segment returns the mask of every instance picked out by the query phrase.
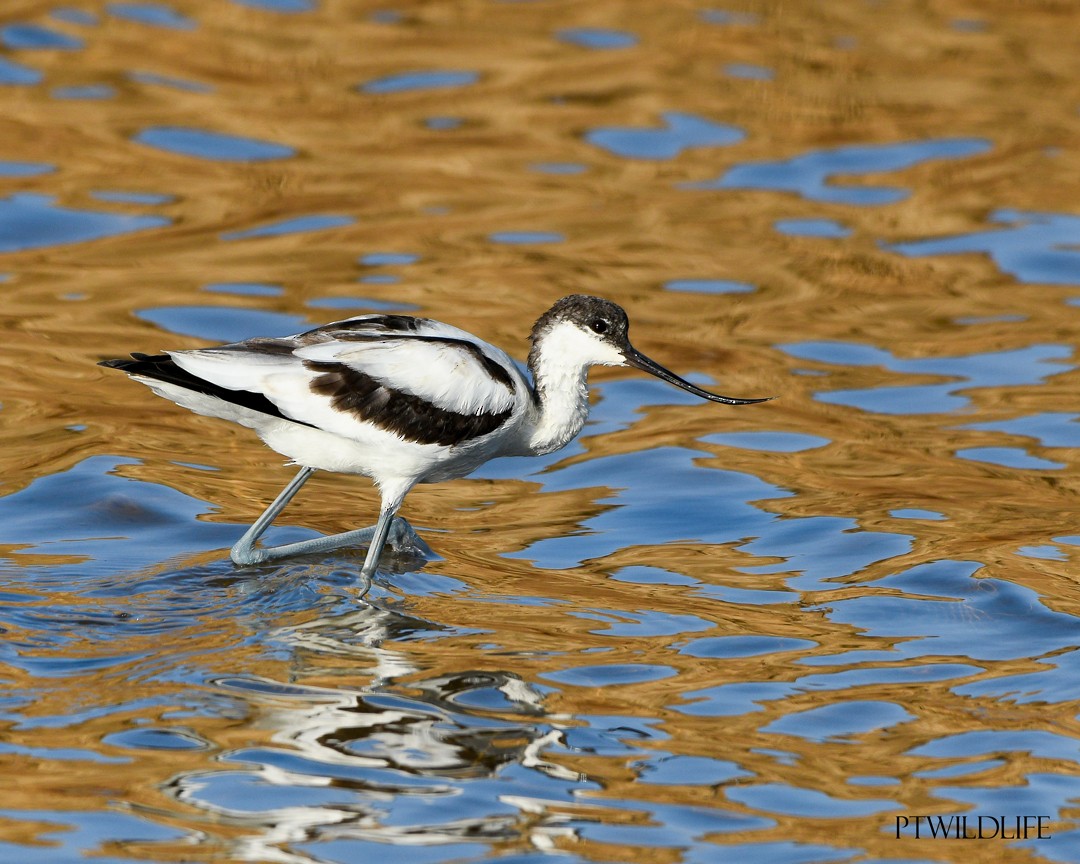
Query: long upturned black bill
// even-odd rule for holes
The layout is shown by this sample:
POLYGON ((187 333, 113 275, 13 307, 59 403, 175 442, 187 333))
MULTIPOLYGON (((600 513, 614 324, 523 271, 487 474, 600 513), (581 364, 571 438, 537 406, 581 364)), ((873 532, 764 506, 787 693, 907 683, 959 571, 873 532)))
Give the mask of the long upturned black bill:
POLYGON ((746 399, 733 398, 712 393, 696 386, 658 364, 631 346, 626 347, 624 354, 628 365, 653 375, 699 397, 715 402, 732 405, 738 405, 758 403, 768 401, 774 397, 746 399))

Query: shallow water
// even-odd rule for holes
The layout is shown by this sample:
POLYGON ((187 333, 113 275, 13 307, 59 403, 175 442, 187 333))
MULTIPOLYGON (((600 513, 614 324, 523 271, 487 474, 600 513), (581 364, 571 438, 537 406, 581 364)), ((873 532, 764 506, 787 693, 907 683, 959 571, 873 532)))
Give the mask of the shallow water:
MULTIPOLYGON (((376 4, 307 0, 175 0, 147 3, 16 1, 0 12, 0 280, 5 348, 0 396, 0 767, 0 860, 350 862, 381 854, 396 862, 587 862, 1080 861, 1080 620, 1078 499, 1080 266, 1076 136, 1080 73, 1071 3, 741 4, 737 7, 562 1, 376 4), (362 311, 414 312, 453 322, 523 357, 530 323, 556 298, 571 291, 605 294, 629 309, 636 346, 696 382, 735 395, 780 397, 764 405, 717 407, 625 370, 596 371, 591 425, 560 454, 489 463, 468 480, 414 490, 404 511, 439 557, 388 560, 367 599, 358 599, 361 550, 252 568, 234 568, 226 550, 292 474, 245 430, 185 413, 95 362, 102 357, 289 332, 362 311), (929 818, 966 819, 971 842, 931 836, 929 818)), ((366 524, 378 503, 366 480, 317 476, 268 535, 280 543, 366 524)))

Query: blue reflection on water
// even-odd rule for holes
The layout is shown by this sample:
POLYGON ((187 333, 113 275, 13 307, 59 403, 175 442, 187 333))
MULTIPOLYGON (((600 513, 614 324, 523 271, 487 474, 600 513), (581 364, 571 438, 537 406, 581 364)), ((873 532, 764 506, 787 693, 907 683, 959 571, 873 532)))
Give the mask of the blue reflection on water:
POLYGON ((699 12, 701 20, 708 23, 718 25, 733 25, 752 26, 760 23, 760 16, 751 12, 736 11, 717 9, 706 9, 699 12))
POLYGON ((829 238, 843 238, 852 235, 852 230, 836 220, 824 218, 793 218, 780 220, 774 223, 775 229, 780 233, 792 236, 803 236, 829 238))
POLYGON ((169 225, 171 220, 161 216, 140 216, 69 209, 54 205, 52 196, 33 193, 20 193, 0 200, 0 252, 10 252, 93 240, 105 237, 169 225))
POLYGON ((1051 760, 1063 760, 1080 764, 1080 742, 1074 737, 1038 729, 996 730, 976 730, 941 736, 932 741, 913 747, 907 752, 911 755, 940 758, 957 757, 970 758, 982 755, 992 756, 1009 751, 1025 751, 1036 757, 1051 760))
POLYGON ((109 734, 103 737, 103 743, 113 746, 131 749, 156 751, 187 750, 208 750, 211 745, 206 740, 187 730, 164 728, 152 728, 142 727, 109 734))
POLYGON ((264 283, 211 283, 203 286, 202 290, 213 293, 228 294, 239 296, 253 296, 276 297, 284 295, 284 289, 281 285, 264 283))
POLYGON ((890 511, 890 515, 896 518, 920 520, 938 521, 942 521, 946 519, 945 515, 939 512, 917 508, 902 508, 890 511))
POLYGON ((978 660, 1005 660, 1043 655, 1049 652, 1074 649, 1080 637, 1080 619, 1048 609, 1034 591, 1009 581, 976 576, 980 563, 945 559, 916 566, 874 582, 875 587, 887 591, 894 589, 900 594, 877 593, 830 601, 826 613, 830 620, 859 627, 867 637, 898 639, 891 644, 896 660, 928 654, 978 660))
POLYGON ((46 163, 39 163, 8 161, 0 161, 0 176, 7 177, 24 177, 37 176, 54 172, 57 166, 46 163))
POLYGON ((120 864, 121 858, 102 855, 102 848, 119 838, 133 844, 161 842, 181 842, 190 834, 185 830, 159 824, 141 816, 112 810, 79 810, 66 807, 61 813, 53 810, 13 809, 0 809, 0 817, 13 822, 30 821, 49 827, 40 829, 40 836, 48 839, 38 845, 0 841, 0 859, 21 864, 52 864, 59 861, 96 860, 106 864, 120 864))
POLYGON ((551 490, 592 487, 622 487, 607 503, 620 506, 603 510, 585 523, 590 532, 589 536, 571 535, 542 539, 513 556, 535 560, 540 567, 559 568, 575 566, 584 560, 611 554, 620 549, 654 543, 675 543, 681 541, 708 543, 734 542, 764 533, 775 517, 747 502, 786 497, 790 494, 749 474, 718 470, 703 474, 693 460, 704 454, 683 448, 665 447, 636 453, 592 459, 535 477, 551 490))
POLYGON ((812 152, 785 160, 743 164, 730 169, 717 179, 680 184, 679 188, 697 190, 740 189, 754 189, 790 192, 813 201, 865 206, 890 204, 905 199, 909 193, 906 189, 888 187, 836 185, 833 181, 835 175, 867 174, 902 170, 932 159, 957 159, 988 152, 991 146, 985 139, 933 139, 898 144, 850 146, 812 152))
POLYGON ((1043 560, 1066 561, 1070 558, 1063 550, 1056 546, 1044 545, 1039 546, 1021 546, 1016 550, 1016 554, 1022 557, 1033 558, 1043 560))
POLYGON ((984 20, 969 18, 958 18, 949 22, 950 26, 955 30, 974 33, 979 32, 984 32, 987 28, 987 24, 984 20))
MULTIPOLYGON (((862 664, 836 672, 811 674, 798 678, 798 688, 806 692, 825 690, 839 693, 848 692, 850 688, 883 685, 920 684, 953 679, 970 678, 981 673, 983 669, 972 664, 956 663, 929 663, 913 665, 873 665, 875 661, 868 660, 862 664)), ((856 658, 849 656, 845 658, 827 657, 800 658, 794 662, 821 665, 822 661, 831 660, 835 662, 853 662, 856 658)), ((881 660, 886 662, 894 658, 883 652, 881 660)))
POLYGON ((732 762, 708 757, 675 755, 659 753, 646 760, 631 763, 631 767, 639 772, 638 781, 646 784, 669 785, 693 785, 712 786, 740 778, 754 776, 749 772, 745 771, 732 762))
POLYGON ((752 64, 740 63, 726 64, 723 68, 723 72, 730 77, 743 79, 765 81, 772 80, 775 76, 774 71, 767 67, 752 64))
POLYGON ((678 647, 678 653, 701 658, 726 659, 773 654, 778 652, 811 649, 817 644, 807 639, 773 636, 720 636, 697 638, 678 647))
POLYGON ((704 436, 701 441, 745 449, 772 452, 800 452, 825 446, 830 443, 829 439, 808 434, 773 431, 746 431, 742 432, 717 433, 704 436))
MULTIPOLYGON (((388 848, 385 842, 346 837, 322 842, 295 842, 290 844, 308 860, 328 864, 352 864, 356 862, 379 860, 386 857, 388 848)), ((408 844, 392 846, 394 864, 442 864, 449 861, 462 862, 478 862, 486 859, 489 848, 484 842, 444 842, 434 846, 419 846, 408 844)), ((514 856, 499 856, 509 858, 506 864, 533 864, 528 859, 518 862, 513 860, 514 856)))
POLYGON ((231 0, 238 5, 281 13, 300 13, 314 10, 316 6, 316 0, 231 0))
POLYGON ((458 128, 462 126, 464 122, 463 118, 442 115, 444 116, 434 116, 426 118, 424 122, 426 127, 433 130, 450 130, 458 128))
POLYGON ((1074 649, 1055 653, 1036 659, 1037 670, 976 681, 971 681, 953 688, 954 692, 962 696, 994 698, 1017 704, 1074 702, 1076 698, 1075 682, 1080 671, 1080 650, 1074 649))
POLYGON ((108 190, 96 190, 90 192, 91 197, 108 202, 148 205, 156 205, 170 203, 176 200, 175 196, 170 194, 108 190))
POLYGON ((1011 226, 1007 228, 903 243, 883 244, 885 248, 912 257, 949 254, 978 253, 988 254, 1000 270, 1024 282, 1063 285, 1080 285, 1080 216, 1070 214, 1038 213, 1007 209, 1000 209, 991 214, 990 221, 1011 226))
POLYGON ((1064 464, 1037 457, 1019 448, 1003 447, 975 447, 958 449, 955 454, 958 458, 974 461, 1021 469, 1036 470, 1056 470, 1066 467, 1064 464))
POLYGON ((490 234, 488 238, 492 243, 516 245, 561 243, 566 239, 563 234, 556 232, 534 231, 501 231, 490 234))
POLYGON ((779 346, 781 350, 794 357, 845 366, 880 366, 895 372, 953 377, 961 380, 952 383, 905 386, 886 385, 866 389, 817 392, 815 398, 825 403, 847 405, 871 412, 889 414, 913 414, 946 413, 967 407, 971 400, 956 393, 970 388, 1030 385, 1040 384, 1048 377, 1074 368, 1072 363, 1061 362, 1072 358, 1073 348, 1063 345, 1034 345, 1026 348, 956 357, 900 359, 885 349, 853 343, 811 341, 779 346))
POLYGON ((383 77, 366 82, 358 87, 362 92, 376 94, 386 94, 417 90, 452 88, 466 86, 476 83, 479 79, 479 72, 465 70, 426 70, 402 73, 383 77))
POLYGON ((865 700, 849 700, 788 714, 762 727, 760 731, 767 733, 791 735, 821 742, 888 729, 896 725, 917 719, 896 703, 865 700))
POLYGON ((119 467, 138 464, 135 460, 109 456, 96 456, 83 460, 70 469, 35 480, 30 486, 0 499, 0 544, 18 544, 28 551, 74 556, 69 562, 50 566, 47 578, 69 578, 72 571, 82 576, 115 573, 118 536, 133 542, 124 543, 125 567, 152 566, 174 555, 229 545, 236 537, 236 527, 200 522, 197 517, 206 512, 207 504, 161 485, 119 477, 119 467))
POLYGON ((0 55, 0 84, 13 85, 32 85, 41 82, 44 76, 39 70, 16 63, 0 55))
POLYGON ((899 808, 898 804, 892 800, 869 799, 841 799, 818 790, 801 788, 781 783, 764 783, 755 785, 733 786, 726 791, 731 800, 762 811, 799 817, 846 819, 868 816, 899 808))
POLYGON ((358 261, 361 265, 373 267, 405 265, 412 264, 419 260, 419 255, 412 253, 386 252, 370 252, 360 257, 358 261))
POLYGON ((855 574, 872 564, 906 554, 912 549, 913 537, 907 534, 862 530, 854 519, 831 516, 778 519, 765 533, 741 545, 739 550, 754 555, 782 559, 780 564, 738 568, 741 572, 766 574, 791 572, 785 583, 793 589, 807 591, 826 591, 846 588, 845 577, 855 574))
POLYGON ((388 9, 378 10, 373 12, 368 16, 368 20, 379 24, 392 25, 400 23, 404 19, 404 15, 399 11, 388 9))
POLYGON ((68 23, 89 26, 98 24, 98 18, 94 13, 81 9, 70 7, 61 7, 53 10, 50 14, 56 20, 68 23))
POLYGON ((608 50, 628 48, 637 44, 638 40, 634 34, 624 31, 599 28, 590 28, 585 27, 559 30, 555 36, 561 41, 596 50, 608 50))
POLYGON ((568 613, 576 617, 602 622, 605 627, 589 630, 593 634, 623 638, 633 638, 647 636, 672 636, 711 630, 715 624, 696 615, 670 613, 657 610, 639 610, 632 612, 624 610, 597 610, 568 613))
POLYGON ((216 342, 232 342, 258 336, 280 337, 294 334, 309 329, 310 325, 306 319, 300 316, 254 309, 245 309, 222 306, 191 306, 156 307, 136 311, 137 316, 166 330, 180 335, 193 336, 216 342))
POLYGON ((1057 412, 1042 412, 1036 414, 1026 415, 1008 420, 969 424, 955 427, 964 430, 973 430, 994 431, 1008 434, 1036 438, 1044 447, 1067 448, 1080 447, 1080 414, 1057 412))
POLYGON ((289 218, 276 222, 244 230, 221 233, 220 238, 227 241, 254 238, 278 236, 286 234, 309 232, 341 227, 352 224, 356 221, 354 217, 344 215, 324 214, 314 214, 289 218))
POLYGON ((570 667, 562 670, 540 674, 540 678, 563 684, 588 687, 599 687, 616 686, 660 680, 675 675, 677 670, 669 666, 650 664, 602 664, 602 665, 570 667))
POLYGON ((134 136, 134 140, 145 145, 182 155, 205 159, 235 162, 260 161, 287 158, 295 155, 296 150, 286 145, 240 136, 186 127, 159 126, 146 129, 134 136))
POLYGON ((115 88, 109 85, 101 84, 94 85, 79 85, 54 88, 49 95, 56 99, 93 100, 113 99, 117 94, 115 88))
POLYGON ((588 169, 586 165, 580 163, 568 162, 544 162, 540 163, 534 163, 529 166, 530 170, 540 173, 558 175, 575 175, 585 173, 588 169))
POLYGON ((731 280, 719 279, 678 279, 666 282, 663 286, 666 290, 689 293, 718 294, 749 293, 755 291, 755 285, 731 280))
POLYGON ((138 83, 156 85, 189 92, 206 93, 213 92, 214 88, 208 84, 145 71, 132 71, 127 74, 129 79, 138 83))
POLYGON ((1028 320, 1028 316, 1020 314, 1003 314, 999 315, 979 316, 961 316, 953 319, 953 322, 959 325, 970 326, 993 323, 1019 323, 1028 320))
POLYGON ((10 49, 19 50, 76 50, 84 47, 84 42, 79 38, 55 31, 40 25, 28 24, 11 24, 0 29, 0 44, 10 49))
POLYGON ((638 566, 623 568, 613 573, 610 578, 614 581, 640 585, 660 585, 694 587, 693 594, 706 599, 735 604, 760 605, 786 604, 798 601, 799 593, 789 591, 741 588, 724 585, 706 583, 689 576, 651 567, 638 566))
POLYGON ((589 131, 585 137, 587 141, 615 155, 627 158, 654 160, 663 160, 675 158, 684 150, 697 147, 728 146, 741 141, 746 134, 737 127, 712 121, 690 114, 675 112, 666 112, 660 115, 666 129, 616 128, 602 128, 589 131))
POLYGON ((564 733, 567 747, 574 751, 603 756, 625 756, 634 755, 641 752, 634 744, 645 742, 657 742, 670 739, 668 734, 658 727, 661 721, 630 715, 613 715, 583 714, 576 718, 580 725, 567 728, 564 733))

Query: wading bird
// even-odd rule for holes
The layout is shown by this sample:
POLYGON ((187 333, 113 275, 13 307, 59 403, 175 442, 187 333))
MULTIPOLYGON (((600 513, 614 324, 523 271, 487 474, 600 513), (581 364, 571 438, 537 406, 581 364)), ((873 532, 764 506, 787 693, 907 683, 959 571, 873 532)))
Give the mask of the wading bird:
POLYGON ((505 352, 458 328, 429 319, 387 314, 358 316, 283 338, 255 338, 216 347, 101 361, 100 365, 122 370, 163 397, 196 413, 225 419, 252 428, 269 447, 293 460, 302 469, 230 551, 233 562, 243 565, 370 542, 361 574, 369 584, 386 541, 415 537, 406 520, 394 518, 406 494, 416 483, 432 483, 466 476, 493 457, 543 455, 564 447, 582 428, 588 416, 587 372, 592 365, 628 366, 640 369, 702 398, 732 406, 767 401, 725 397, 700 389, 641 354, 628 342, 629 318, 620 306, 600 298, 574 294, 558 301, 533 325, 528 363, 532 384, 505 352), (381 510, 375 526, 274 547, 255 547, 255 542, 317 469, 370 476, 381 493, 381 510))

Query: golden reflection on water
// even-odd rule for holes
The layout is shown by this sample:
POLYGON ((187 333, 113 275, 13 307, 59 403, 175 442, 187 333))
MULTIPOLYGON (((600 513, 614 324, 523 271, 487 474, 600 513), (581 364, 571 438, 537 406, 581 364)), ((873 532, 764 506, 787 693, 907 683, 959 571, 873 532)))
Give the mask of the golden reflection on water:
MULTIPOLYGON (((1004 207, 1033 212, 1070 212, 1079 174, 1080 59, 1064 34, 1076 23, 1072 3, 742 3, 752 19, 723 26, 703 22, 694 3, 399 3, 400 21, 380 24, 381 5, 324 1, 318 12, 283 16, 217 0, 174 5, 199 24, 192 31, 151 28, 81 3, 101 16, 99 26, 80 28, 50 19, 42 2, 8 4, 3 19, 45 23, 86 40, 83 51, 14 52, 45 75, 46 84, 1 92, 4 160, 48 163, 57 171, 3 179, 4 191, 54 195, 57 206, 158 216, 169 226, 88 242, 12 252, 1 257, 4 350, 0 474, 6 495, 103 453, 135 458, 117 474, 168 486, 213 507, 199 518, 229 526, 252 520, 289 474, 246 430, 183 413, 93 363, 127 350, 192 347, 203 340, 162 331, 136 311, 195 304, 299 315, 313 324, 337 313, 310 305, 323 298, 370 297, 457 324, 524 356, 534 317, 563 293, 597 292, 627 306, 639 348, 673 368, 722 379, 724 393, 781 397, 767 405, 724 411, 699 406, 650 406, 627 427, 588 437, 558 468, 657 448, 688 448, 704 468, 744 473, 793 494, 756 503, 780 518, 848 517, 853 527, 914 537, 908 551, 869 564, 829 585, 792 590, 782 557, 676 536, 670 544, 635 544, 565 569, 538 569, 529 549, 546 538, 569 536, 617 505, 618 476, 601 486, 544 490, 542 475, 524 480, 480 479, 415 490, 405 507, 443 558, 424 569, 465 586, 455 593, 390 587, 396 609, 462 632, 439 639, 372 639, 370 645, 319 637, 320 613, 243 606, 245 593, 267 590, 214 567, 222 552, 130 571, 117 561, 117 580, 163 580, 137 631, 116 628, 107 647, 80 633, 74 612, 63 643, 49 646, 29 621, 6 634, 24 658, 72 658, 71 672, 45 679, 11 663, 8 687, 34 696, 23 717, 79 714, 61 736, 52 724, 11 730, 4 808, 89 812, 117 803, 182 832, 207 832, 106 850, 120 855, 206 860, 241 855, 259 822, 215 814, 177 791, 226 752, 294 740, 308 715, 288 701, 245 697, 247 714, 201 710, 163 673, 170 666, 358 692, 389 679, 400 693, 467 669, 543 683, 545 676, 592 664, 650 664, 675 674, 620 686, 557 686, 542 709, 569 729, 583 714, 640 718, 664 733, 641 748, 735 762, 755 783, 813 789, 843 801, 888 801, 893 807, 841 820, 770 811, 726 792, 741 783, 644 785, 625 757, 549 751, 544 759, 597 785, 574 801, 545 803, 545 826, 562 812, 601 823, 646 824, 645 803, 717 808, 775 821, 750 831, 708 835, 717 844, 784 841, 863 849, 869 857, 1002 860, 997 848, 892 838, 892 815, 960 811, 936 786, 1022 787, 1032 772, 1075 775, 1075 761, 1013 751, 963 779, 926 779, 942 760, 911 753, 948 735, 984 730, 1051 729, 1078 738, 1074 700, 1031 705, 989 695, 958 696, 955 679, 861 685, 854 698, 902 707, 910 720, 847 739, 819 741, 761 731, 780 718, 837 702, 835 690, 807 688, 729 716, 695 716, 693 693, 747 682, 793 683, 810 673, 850 669, 846 651, 896 650, 906 639, 870 638, 858 627, 829 617, 829 604, 882 592, 903 593, 875 582, 943 559, 978 562, 978 578, 1019 584, 1036 592, 1052 611, 1080 615, 1072 560, 1018 557, 1017 549, 1076 532, 1077 458, 1069 448, 1037 448, 1066 468, 1049 473, 956 458, 957 449, 1001 445, 1000 436, 956 427, 1033 413, 1074 410, 1077 373, 1058 366, 1036 388, 983 386, 961 392, 970 407, 959 413, 880 414, 815 400, 815 393, 947 380, 942 377, 802 360, 777 347, 811 340, 885 346, 897 359, 957 357, 1045 344, 1072 347, 1077 313, 1064 303, 1075 288, 1022 284, 1003 274, 987 256, 904 257, 881 246, 889 242, 986 230, 990 213, 1004 207), (807 200, 784 192, 679 189, 680 184, 712 180, 732 166, 851 145, 956 138, 987 139, 983 155, 926 161, 904 170, 831 181, 852 186, 888 186, 909 191, 903 201, 870 207, 807 200), (687 149, 677 159, 623 159, 585 141, 589 129, 660 128, 660 114, 676 110, 746 130, 737 145, 687 149), (292 146, 296 156, 251 164, 203 160, 138 144, 138 132, 156 126, 212 129, 292 146), (806 640, 803 648, 718 661, 672 649, 697 635, 770 635, 806 640), (415 69, 477 70, 476 85, 372 95, 358 85, 415 69), (769 430, 828 438, 827 446, 781 453, 729 447, 700 440, 717 432, 769 430), (111 734, 147 723, 186 726, 205 747, 136 751, 107 743, 111 734), (619 582, 613 575, 637 566, 684 576, 697 586, 777 593, 773 604, 707 601, 690 585, 619 582), (632 29, 638 46, 620 51, 590 51, 553 37, 571 25, 632 29), (340 214, 352 225, 246 240, 221 235, 311 214, 340 214), (416 253, 395 284, 359 283, 361 254, 377 250, 416 253), (187 572, 190 621, 179 629, 152 630, 155 613, 167 617, 170 572, 187 572), (833 218, 853 232, 843 240, 787 235, 774 223, 793 218, 833 218), (732 279, 758 290, 718 297, 664 290, 675 279, 732 279), (704 633, 633 633, 644 611, 705 623, 704 633), (272 283, 285 290, 273 298, 218 295, 201 290, 210 283, 272 283), (107 83, 117 92, 105 101, 50 98, 51 87, 107 83), (91 195, 107 189, 175 196, 156 206, 105 202, 91 195), (489 236, 503 231, 557 232, 565 239, 547 244, 497 244, 489 236), (268 629, 294 639, 292 652, 268 653, 252 636, 268 629), (774 70, 772 80, 749 80, 724 74, 736 62, 774 70), (132 71, 209 86, 210 92, 132 80, 132 71), (897 519, 902 508, 937 511, 944 521, 897 519), (578 174, 543 173, 536 164, 581 164, 578 174), (852 784, 866 774, 896 778, 891 786, 852 784), (429 117, 460 117, 460 126, 433 130, 429 117), (606 803, 643 802, 642 809, 614 811, 606 803)), ((362 480, 319 476, 285 521, 332 533, 360 524, 376 511, 376 496, 362 480)), ((574 840, 553 831, 546 842, 593 860, 680 861, 677 848, 574 840)), ((54 604, 92 618, 109 615, 109 604, 70 585, 26 598, 42 615, 54 604)), ((7 547, 5 568, 17 593, 19 569, 80 562, 62 549, 7 547)), ((974 661, 964 683, 1045 670, 1038 657, 974 661)), ((6 842, 42 842, 48 826, 21 819, 0 823, 6 842)), ((965 657, 924 653, 919 663, 965 663, 965 657)), ((984 613, 950 602, 958 624, 984 613)), ((623 373, 597 372, 596 381, 624 380, 623 373)))

